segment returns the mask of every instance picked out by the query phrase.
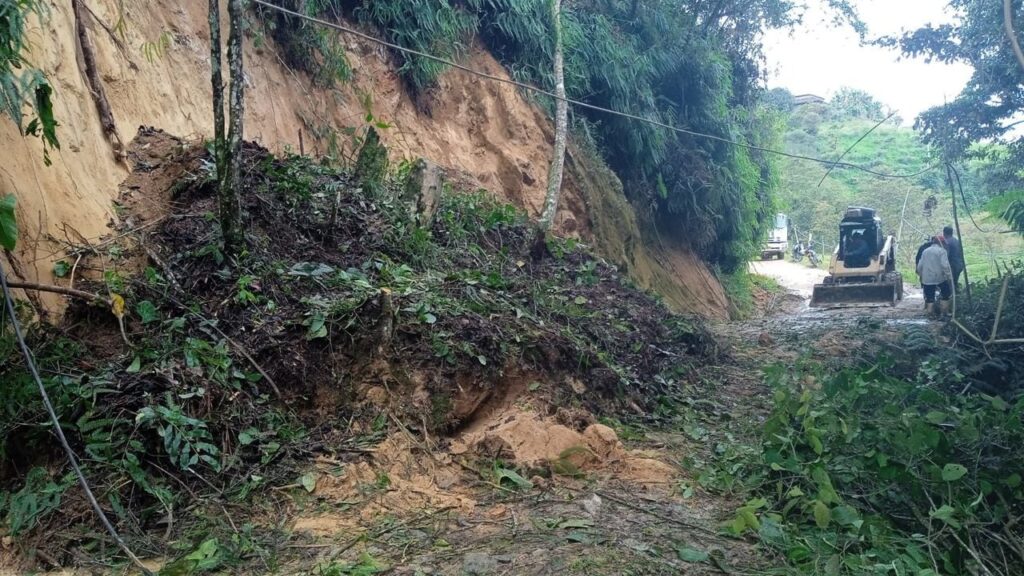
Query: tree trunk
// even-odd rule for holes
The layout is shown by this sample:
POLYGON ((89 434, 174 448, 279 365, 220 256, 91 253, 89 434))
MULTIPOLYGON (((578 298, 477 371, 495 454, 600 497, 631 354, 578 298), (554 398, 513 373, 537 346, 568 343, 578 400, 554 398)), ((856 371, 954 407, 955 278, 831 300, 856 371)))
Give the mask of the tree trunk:
POLYGON ((544 208, 539 225, 545 231, 550 230, 553 224, 557 210, 562 180, 566 145, 568 104, 566 100, 564 78, 562 36, 560 21, 560 10, 561 0, 552 0, 552 19, 555 41, 554 65, 556 104, 556 129, 553 156, 549 171, 548 184, 544 208))
POLYGON ((241 226, 239 192, 241 177, 241 154, 243 134, 244 94, 243 59, 242 0, 228 0, 228 11, 230 26, 228 46, 228 61, 230 77, 229 125, 224 158, 225 173, 221 182, 220 199, 220 213, 225 256, 234 257, 240 254, 244 246, 244 233, 241 226))
POLYGON ((223 164, 224 134, 225 130, 224 117, 224 106, 222 64, 221 39, 220 12, 219 8, 220 0, 209 0, 209 20, 211 48, 211 75, 214 125, 214 154, 216 166, 218 185, 222 181, 224 170, 223 164))

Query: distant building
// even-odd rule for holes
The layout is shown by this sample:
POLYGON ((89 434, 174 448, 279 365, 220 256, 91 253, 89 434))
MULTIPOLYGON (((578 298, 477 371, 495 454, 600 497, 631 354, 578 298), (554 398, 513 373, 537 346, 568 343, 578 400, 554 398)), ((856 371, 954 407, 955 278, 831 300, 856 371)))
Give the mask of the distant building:
POLYGON ((810 94, 803 94, 799 95, 793 95, 793 104, 797 106, 809 104, 814 104, 825 103, 825 98, 816 95, 810 94))

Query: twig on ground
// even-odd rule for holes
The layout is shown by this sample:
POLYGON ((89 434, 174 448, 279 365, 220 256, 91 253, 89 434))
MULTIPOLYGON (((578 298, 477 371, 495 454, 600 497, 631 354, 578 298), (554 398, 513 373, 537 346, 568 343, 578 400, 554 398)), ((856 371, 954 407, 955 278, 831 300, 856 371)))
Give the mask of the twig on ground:
POLYGON ((69 289, 73 289, 74 285, 75 275, 79 264, 84 255, 79 254, 76 258, 75 262, 72 267, 69 280, 69 289))

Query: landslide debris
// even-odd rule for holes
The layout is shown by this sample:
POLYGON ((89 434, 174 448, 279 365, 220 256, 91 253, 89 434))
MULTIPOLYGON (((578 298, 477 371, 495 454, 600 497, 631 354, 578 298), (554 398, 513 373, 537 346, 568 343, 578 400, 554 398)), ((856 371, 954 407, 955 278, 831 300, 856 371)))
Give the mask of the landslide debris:
MULTIPOLYGON (((122 296, 128 304, 123 327, 108 311, 74 303, 56 337, 37 330, 34 342, 76 451, 87 456, 87 471, 128 539, 143 555, 172 557, 207 544, 211 534, 232 533, 231 543, 220 539, 222 565, 248 561, 286 542, 293 506, 282 490, 330 486, 388 489, 388 474, 348 483, 307 472, 311 461, 346 467, 381 449, 426 453, 460 437, 464 456, 486 457, 486 445, 507 444, 524 422, 583 439, 584 459, 611 462, 645 480, 665 482, 668 471, 622 449, 612 431, 596 425, 594 415, 652 412, 660 400, 680 394, 691 373, 718 352, 699 319, 671 314, 657 299, 633 287, 617 270, 572 241, 554 238, 541 245, 525 216, 481 191, 454 191, 435 174, 422 186, 422 164, 398 163, 383 182, 361 182, 351 174, 299 156, 277 157, 253 143, 244 146, 241 194, 246 226, 246 251, 234 262, 220 253, 213 164, 206 148, 145 127, 128 149, 135 170, 122 187, 120 228, 103 244, 73 247, 72 255, 84 254, 75 288, 122 296), (529 415, 509 410, 526 393, 532 398, 529 415)), ((93 522, 50 442, 21 366, 10 362, 0 369, 10 410, 5 416, 0 511, 6 518, 6 535, 64 565, 79 562, 96 544, 93 522), (51 499, 28 510, 21 506, 42 492, 51 499)), ((451 485, 432 476, 425 484, 434 494, 420 503, 461 507, 468 501, 451 485)), ((522 459, 531 474, 553 455, 575 462, 560 451, 522 459)), ((517 461, 515 446, 489 455, 517 461)), ((416 473, 399 480, 420 491, 416 473)))

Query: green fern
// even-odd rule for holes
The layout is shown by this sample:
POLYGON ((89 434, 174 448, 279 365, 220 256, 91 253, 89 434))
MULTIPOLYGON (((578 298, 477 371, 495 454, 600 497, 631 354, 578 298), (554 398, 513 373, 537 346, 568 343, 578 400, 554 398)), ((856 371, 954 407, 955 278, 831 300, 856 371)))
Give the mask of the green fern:
MULTIPOLYGON (((361 22, 379 28, 392 43, 450 60, 458 60, 465 56, 477 29, 477 19, 470 13, 444 0, 364 0, 362 7, 355 11, 361 22)), ((395 54, 401 63, 400 72, 414 91, 420 92, 432 85, 448 67, 434 60, 404 53, 395 54)))

